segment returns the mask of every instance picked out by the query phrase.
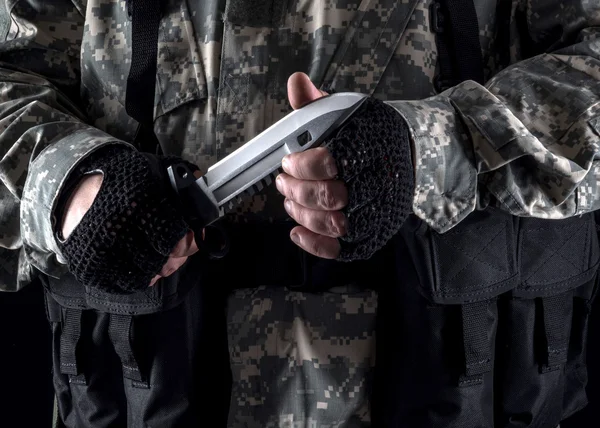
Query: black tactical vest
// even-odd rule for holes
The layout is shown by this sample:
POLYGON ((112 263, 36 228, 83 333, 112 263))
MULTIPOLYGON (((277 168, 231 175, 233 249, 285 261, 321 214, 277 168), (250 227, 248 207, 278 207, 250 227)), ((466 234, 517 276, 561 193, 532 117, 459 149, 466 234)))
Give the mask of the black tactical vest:
MULTIPOLYGON (((592 299, 595 294, 600 251, 594 214, 562 220, 547 220, 513 217, 495 209, 474 213, 446 234, 438 234, 412 215, 399 233, 373 260, 369 275, 381 275, 383 287, 379 291, 375 380, 371 400, 374 427, 552 427, 587 404, 586 340, 592 299)), ((217 269, 198 263, 182 277, 174 276, 165 287, 125 296, 110 295, 81 287, 70 276, 61 280, 46 279, 48 311, 54 334, 55 381, 60 411, 71 416, 72 426, 78 426, 79 408, 88 406, 118 422, 133 414, 184 414, 170 421, 161 418, 163 426, 192 426, 195 419, 193 398, 184 396, 196 384, 200 392, 192 394, 199 403, 209 403, 225 427, 229 389, 226 330, 215 327, 223 322, 225 295, 213 292, 219 290, 217 278, 226 271, 235 271, 235 265, 224 265, 217 269), (190 360, 191 351, 174 345, 186 334, 204 343, 203 362, 190 360), (208 321, 186 332, 177 325, 203 315, 208 321), (148 380, 157 377, 174 379, 158 388, 148 380), (101 349, 118 354, 118 359, 103 361, 101 349), (152 319, 152 314, 169 313, 167 320, 152 319), (98 335, 96 331, 108 331, 108 335, 98 335), (198 375, 199 367, 210 367, 198 375)), ((319 291, 333 276, 330 269, 315 270, 311 285, 311 290, 319 291)), ((289 233, 282 231, 277 238, 282 246, 289 233)), ((130 426, 143 426, 140 421, 130 420, 130 426)), ((345 263, 342 269, 351 272, 355 268, 345 263)), ((269 257, 264 251, 258 257, 269 257)))
POLYGON ((593 214, 558 221, 513 217, 496 210, 475 213, 445 235, 437 234, 413 216, 394 241, 398 286, 381 292, 379 312, 387 314, 378 327, 376 401, 377 426, 416 427, 555 427, 565 418, 587 405, 586 388, 587 381, 586 356, 587 329, 592 300, 597 290, 599 252, 596 222, 593 214))

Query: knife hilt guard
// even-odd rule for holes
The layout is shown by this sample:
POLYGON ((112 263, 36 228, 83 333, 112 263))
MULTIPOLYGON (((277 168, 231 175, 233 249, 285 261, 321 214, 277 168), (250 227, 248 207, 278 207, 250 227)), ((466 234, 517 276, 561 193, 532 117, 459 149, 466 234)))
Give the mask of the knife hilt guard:
POLYGON ((179 196, 184 218, 194 233, 197 246, 211 258, 217 259, 223 257, 228 253, 230 245, 229 238, 226 230, 218 221, 222 214, 215 201, 210 198, 210 194, 202 178, 196 179, 193 171, 188 164, 181 162, 168 166, 168 174, 172 187, 179 196))

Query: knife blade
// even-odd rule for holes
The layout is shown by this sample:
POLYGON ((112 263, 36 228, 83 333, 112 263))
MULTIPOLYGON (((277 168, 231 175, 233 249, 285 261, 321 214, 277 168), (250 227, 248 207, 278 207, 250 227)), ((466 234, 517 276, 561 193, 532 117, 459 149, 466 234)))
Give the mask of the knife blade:
POLYGON ((301 152, 321 145, 352 116, 367 98, 367 95, 349 92, 345 92, 325 96, 313 101, 287 115, 236 150, 210 167, 202 177, 196 178, 189 166, 183 163, 172 165, 168 168, 168 174, 173 188, 179 194, 187 218, 198 228, 208 226, 224 215, 226 206, 240 200, 246 194, 252 194, 267 185, 280 170, 283 157, 291 153, 301 152))

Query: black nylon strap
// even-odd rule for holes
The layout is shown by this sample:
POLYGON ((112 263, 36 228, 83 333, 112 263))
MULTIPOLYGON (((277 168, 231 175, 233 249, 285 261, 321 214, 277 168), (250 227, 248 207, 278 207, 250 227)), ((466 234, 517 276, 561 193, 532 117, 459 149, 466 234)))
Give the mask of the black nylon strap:
POLYGON ((109 326, 109 336, 113 344, 115 351, 121 360, 123 376, 134 381, 143 382, 144 380, 137 361, 134 354, 132 346, 133 338, 133 328, 132 330, 133 318, 131 315, 111 314, 109 326))
POLYGON ((558 295, 542 298, 542 306, 545 337, 546 341, 545 354, 546 361, 541 366, 541 372, 546 372, 558 369, 567 362, 567 356, 570 326, 570 318, 573 308, 573 297, 572 292, 567 292, 558 295))
POLYGON ((452 40, 454 41, 453 52, 455 58, 457 75, 458 81, 473 80, 479 83, 483 83, 483 62, 480 42, 479 39, 479 27, 475 8, 473 0, 447 0, 446 4, 450 26, 452 40))
POLYGON ((436 0, 432 5, 431 13, 433 30, 437 33, 436 42, 438 49, 438 60, 440 69, 436 84, 438 90, 444 90, 466 80, 471 80, 484 84, 483 60, 479 36, 479 27, 475 8, 473 0, 436 0))
POLYGON ((439 72, 434 83, 438 91, 440 92, 454 85, 455 83, 453 64, 450 54, 450 48, 447 34, 444 34, 448 25, 442 3, 434 1, 431 6, 431 23, 433 31, 437 33, 436 38, 436 43, 438 51, 438 60, 439 72))
POLYGON ((489 301, 484 301, 465 304, 461 306, 462 323, 463 331, 463 340, 465 364, 465 370, 464 374, 465 378, 461 380, 461 384, 470 384, 481 381, 481 376, 492 369, 492 364, 490 340, 488 336, 488 309, 489 301))
POLYGON ((131 67, 127 81, 126 104, 126 110, 128 114, 139 122, 143 127, 152 124, 155 92, 155 83, 157 67, 158 33, 161 16, 161 0, 127 0, 127 6, 131 17, 132 27, 132 52, 131 67))
POLYGON ((77 347, 80 339, 81 331, 82 315, 83 311, 79 309, 65 308, 65 317, 60 339, 60 363, 61 373, 71 375, 79 375, 80 369, 77 363, 77 347))

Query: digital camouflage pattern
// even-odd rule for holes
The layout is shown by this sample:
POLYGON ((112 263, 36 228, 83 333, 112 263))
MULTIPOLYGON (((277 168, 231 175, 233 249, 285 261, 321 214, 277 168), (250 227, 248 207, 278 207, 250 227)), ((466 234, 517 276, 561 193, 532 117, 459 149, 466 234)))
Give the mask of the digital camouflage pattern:
POLYGON ((317 294, 260 287, 256 289, 245 289, 234 292, 229 301, 229 332, 231 364, 234 380, 230 426, 266 427, 295 426, 335 427, 339 426, 358 427, 368 425, 370 418, 364 394, 371 382, 370 369, 375 362, 373 329, 378 295, 372 290, 350 293, 346 290, 317 294))
MULTIPOLYGON (((275 3, 269 0, 170 0, 160 27, 154 125, 164 153, 181 156, 206 169, 287 113, 286 80, 293 72, 304 71, 325 91, 360 91, 390 102, 409 123, 416 148, 417 184, 414 203, 415 213, 440 233, 449 230, 474 210, 493 205, 517 215, 559 219, 597 209, 600 205, 599 116, 600 41, 595 27, 600 26, 600 6, 593 0, 476 1, 487 84, 466 82, 437 95, 432 82, 437 70, 437 51, 430 19, 430 0, 291 0, 275 3)), ((65 269, 52 232, 55 202, 70 169, 102 144, 131 142, 137 125, 125 112, 126 83, 131 59, 130 24, 124 0, 5 0, 0 8, 0 289, 14 291, 26 286, 39 271, 58 277, 65 269)), ((229 303, 229 337, 234 378, 230 426, 307 426, 322 427, 367 425, 369 420, 366 387, 373 363, 375 292, 347 290, 318 296, 296 292, 260 289, 235 292, 229 303)), ((280 197, 272 185, 243 203, 231 216, 246 221, 268 221, 285 216, 280 197)))

